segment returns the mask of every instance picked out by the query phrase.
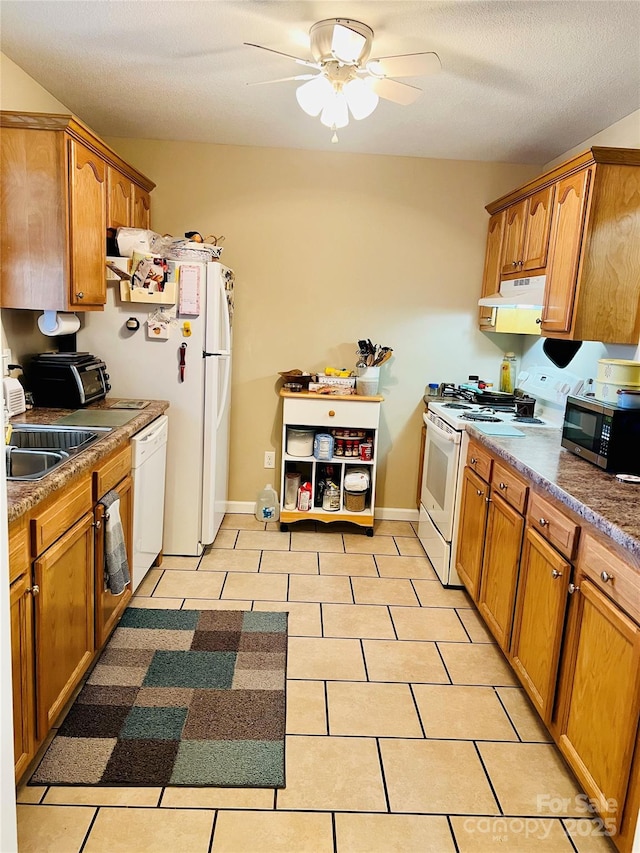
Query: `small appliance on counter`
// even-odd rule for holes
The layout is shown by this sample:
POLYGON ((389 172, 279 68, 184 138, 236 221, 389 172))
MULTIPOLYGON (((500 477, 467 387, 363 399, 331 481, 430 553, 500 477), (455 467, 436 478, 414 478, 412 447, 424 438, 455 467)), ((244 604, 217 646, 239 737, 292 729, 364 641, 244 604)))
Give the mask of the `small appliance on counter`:
POLYGON ((26 405, 25 392, 20 382, 17 378, 7 377, 3 379, 3 389, 4 401, 7 412, 7 417, 11 417, 17 414, 23 414, 26 410, 26 405))
POLYGON ((589 461, 608 472, 615 473, 640 474, 640 409, 625 408, 591 398, 567 396, 561 444, 571 452, 589 461))
POLYGON ((108 381, 109 377, 105 362, 87 352, 50 352, 37 355, 31 360, 28 373, 35 406, 59 408, 72 408, 83 407, 105 397, 111 387, 108 381))

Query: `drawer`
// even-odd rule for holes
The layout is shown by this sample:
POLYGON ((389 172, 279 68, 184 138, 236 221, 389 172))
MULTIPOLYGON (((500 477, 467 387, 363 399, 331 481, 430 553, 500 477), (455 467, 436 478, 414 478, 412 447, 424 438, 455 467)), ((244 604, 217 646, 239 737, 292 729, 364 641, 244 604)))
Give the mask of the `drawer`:
POLYGON ((18 519, 11 524, 9 528, 9 582, 11 583, 21 575, 29 570, 30 562, 30 556, 27 521, 25 517, 18 519))
POLYGON ((594 583, 632 617, 635 621, 640 622, 640 572, 633 566, 626 562, 599 540, 589 535, 584 535, 581 541, 576 564, 594 583))
POLYGON ((113 488, 125 477, 131 472, 132 456, 131 445, 129 444, 117 450, 108 458, 93 472, 93 498, 94 502, 103 497, 109 490, 113 488))
POLYGON ((376 402, 362 402, 354 400, 330 398, 298 399, 284 398, 283 420, 286 425, 291 425, 329 427, 351 427, 369 429, 377 429, 379 421, 380 403, 376 402))
POLYGON ((489 452, 471 440, 468 447, 466 464, 470 468, 486 481, 489 482, 491 474, 493 460, 489 452))
POLYGON ((92 508, 91 480, 88 474, 72 485, 64 488, 60 497, 40 512, 35 512, 31 520, 31 543, 33 556, 39 555, 92 508))
POLYGON ((491 477, 491 485, 502 498, 521 514, 524 514, 527 499, 528 487, 513 471, 496 461, 494 461, 491 477))
POLYGON ((537 494, 531 494, 527 518, 530 524, 534 528, 561 553, 570 560, 575 556, 579 535, 580 527, 549 502, 537 494))

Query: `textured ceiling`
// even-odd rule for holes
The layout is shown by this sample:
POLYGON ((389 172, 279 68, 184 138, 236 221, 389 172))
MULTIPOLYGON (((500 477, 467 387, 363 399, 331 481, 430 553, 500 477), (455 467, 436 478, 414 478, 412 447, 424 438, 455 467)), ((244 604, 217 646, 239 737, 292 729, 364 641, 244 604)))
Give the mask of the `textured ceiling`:
POLYGON ((337 149, 352 152, 542 164, 640 108, 640 2, 573 2, 500 2, 373 0, 362 2, 275 0, 164 0, 160 2, 118 0, 2 0, 2 51, 101 135, 315 149, 337 149), (442 60, 443 72, 430 77, 406 79, 424 91, 419 100, 409 107, 382 101, 373 115, 342 130, 338 146, 331 146, 329 130, 300 110, 295 99, 295 81, 254 87, 247 83, 288 76, 303 70, 288 59, 242 45, 246 40, 307 58, 309 25, 326 17, 348 17, 367 22, 375 31, 373 56, 436 50, 442 60))

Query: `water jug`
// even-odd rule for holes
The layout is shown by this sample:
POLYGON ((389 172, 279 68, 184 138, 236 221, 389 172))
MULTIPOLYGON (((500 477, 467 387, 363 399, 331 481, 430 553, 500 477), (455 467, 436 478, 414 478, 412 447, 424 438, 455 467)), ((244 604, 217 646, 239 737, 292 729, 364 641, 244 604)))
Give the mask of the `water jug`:
POLYGON ((271 484, 267 484, 263 490, 258 494, 256 502, 255 515, 257 520, 263 522, 274 522, 279 520, 279 502, 277 493, 271 484))

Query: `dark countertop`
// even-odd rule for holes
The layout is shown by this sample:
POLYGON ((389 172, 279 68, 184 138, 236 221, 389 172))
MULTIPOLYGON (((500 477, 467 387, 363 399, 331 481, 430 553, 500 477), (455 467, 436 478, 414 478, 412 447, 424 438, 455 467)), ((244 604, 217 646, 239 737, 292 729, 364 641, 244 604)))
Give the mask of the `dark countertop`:
MULTIPOLYGON (((169 402, 155 399, 144 409, 131 411, 136 416, 122 426, 114 427, 102 438, 96 441, 85 450, 70 458, 59 467, 39 481, 7 481, 7 493, 8 522, 12 521, 19 517, 57 490, 62 488, 74 477, 81 472, 89 470, 97 463, 166 411, 169 407, 169 402)), ((35 408, 11 419, 10 424, 14 427, 24 424, 53 424, 60 418, 78 410, 72 409, 35 408)), ((109 409, 110 403, 122 398, 112 397, 86 407, 86 411, 109 409)))
POLYGON ((487 447, 525 476, 624 548, 632 552, 636 560, 640 560, 640 484, 623 483, 591 463, 573 454, 561 446, 561 430, 519 426, 526 434, 525 438, 512 438, 487 436, 470 424, 466 426, 470 437, 487 447))

